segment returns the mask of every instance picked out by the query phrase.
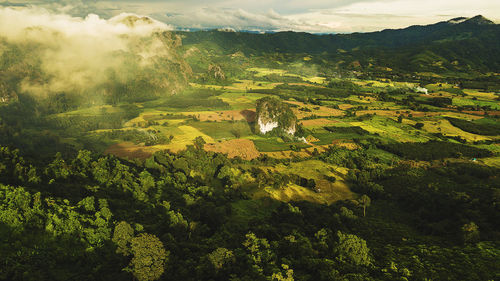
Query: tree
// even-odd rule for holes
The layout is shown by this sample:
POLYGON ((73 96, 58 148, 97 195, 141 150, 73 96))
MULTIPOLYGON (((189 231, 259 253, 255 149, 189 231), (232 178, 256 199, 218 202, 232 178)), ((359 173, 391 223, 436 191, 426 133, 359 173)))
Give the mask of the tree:
POLYGON ((61 178, 63 179, 67 179, 71 173, 68 166, 64 160, 60 152, 56 152, 55 158, 47 167, 45 171, 46 175, 47 175, 53 179, 53 180, 61 178))
POLYGON ((413 126, 417 129, 422 129, 424 126, 424 124, 420 122, 418 122, 413 126))
POLYGON ((371 264, 371 259, 369 255, 369 249, 366 244, 366 241, 352 234, 345 234, 339 231, 338 230, 337 234, 339 238, 339 242, 336 250, 338 258, 341 262, 346 262, 358 266, 366 266, 371 264))
POLYGON ((363 216, 367 215, 366 214, 366 208, 370 206, 371 202, 371 199, 366 195, 362 195, 360 199, 358 200, 361 205, 363 208, 363 216))
POLYGON ((90 151, 86 150, 80 150, 78 153, 77 157, 72 161, 72 166, 79 172, 81 176, 85 176, 85 171, 89 169, 92 158, 92 154, 90 151))
POLYGON ((204 137, 199 136, 194 139, 194 145, 197 150, 202 150, 204 146, 204 144, 207 142, 202 138, 204 137))
POLYGON ((220 270, 225 264, 227 264, 231 263, 235 261, 235 257, 232 251, 229 250, 225 248, 218 248, 212 252, 208 255, 208 259, 210 262, 214 267, 216 271, 220 270))
POLYGON ((350 219, 355 219, 358 217, 353 213, 354 212, 346 207, 341 207, 340 210, 340 215, 345 218, 350 219))
POLYGON ((169 253, 164 248, 163 244, 155 235, 149 234, 141 234, 138 236, 131 239, 131 252, 133 257, 128 268, 139 281, 143 281, 156 280, 160 278, 164 271, 164 265, 169 253))
POLYGON ((82 207, 87 211, 95 211, 95 198, 92 196, 82 199, 77 205, 82 207))
POLYGON ((463 238, 464 243, 473 242, 477 242, 479 239, 479 227, 473 222, 469 222, 471 223, 465 224, 463 225, 461 229, 462 230, 463 238))
POLYGON ((284 276, 282 272, 273 273, 272 277, 271 277, 273 281, 275 280, 280 281, 294 281, 293 274, 293 269, 289 268, 289 266, 285 264, 282 264, 282 267, 285 272, 284 276))
POLYGON ((234 136, 236 138, 240 138, 242 134, 241 130, 238 128, 233 128, 231 131, 231 132, 234 136))
POLYGON ((133 237, 134 235, 134 231, 132 227, 126 222, 124 221, 120 221, 115 227, 112 240, 117 246, 117 248, 116 252, 125 255, 129 255, 130 251, 129 247, 129 243, 133 237))
POLYGON ((402 123, 403 119, 403 115, 399 115, 397 121, 398 123, 402 123))
POLYGON ((139 178, 140 184, 136 187, 134 191, 134 195, 138 200, 143 201, 147 201, 148 195, 149 190, 153 189, 156 185, 155 180, 152 176, 148 171, 144 170, 139 174, 139 178))
POLYGON ((270 245, 266 238, 258 238, 254 233, 250 232, 246 234, 246 239, 243 243, 249 254, 248 256, 258 271, 262 272, 263 270, 262 266, 267 264, 271 261, 272 257, 272 253, 270 249, 270 245))

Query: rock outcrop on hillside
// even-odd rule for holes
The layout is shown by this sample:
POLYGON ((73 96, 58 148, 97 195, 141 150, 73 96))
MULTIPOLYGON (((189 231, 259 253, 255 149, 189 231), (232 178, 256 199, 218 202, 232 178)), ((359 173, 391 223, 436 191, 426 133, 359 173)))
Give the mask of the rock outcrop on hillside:
POLYGON ((293 112, 290 108, 288 104, 284 103, 276 98, 268 97, 257 100, 256 113, 256 131, 262 134, 266 134, 272 131, 276 130, 280 133, 284 133, 290 135, 294 135, 296 131, 297 119, 293 112))
POLYGON ((225 74, 221 67, 218 65, 210 64, 208 68, 208 74, 210 78, 213 78, 217 80, 225 80, 226 78, 225 74))

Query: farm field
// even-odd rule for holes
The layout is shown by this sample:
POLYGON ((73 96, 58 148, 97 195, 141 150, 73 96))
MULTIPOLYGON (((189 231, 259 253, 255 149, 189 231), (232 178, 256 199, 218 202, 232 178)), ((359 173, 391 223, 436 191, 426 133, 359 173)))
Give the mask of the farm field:
MULTIPOLYGON (((450 89, 454 89, 450 84, 428 85, 429 95, 412 94, 426 105, 447 96, 453 101, 449 105, 438 106, 431 110, 415 109, 403 104, 401 94, 394 95, 394 99, 386 101, 373 93, 389 87, 397 89, 411 89, 416 84, 403 82, 386 82, 356 79, 351 82, 363 91, 364 95, 349 95, 345 98, 332 96, 323 101, 321 94, 317 94, 318 104, 312 98, 301 100, 297 92, 281 90, 284 86, 315 90, 318 84, 328 90, 325 78, 316 79, 288 73, 282 69, 260 68, 248 68, 248 73, 254 73, 253 80, 245 79, 235 81, 228 85, 204 84, 191 83, 190 95, 197 95, 208 102, 204 109, 199 106, 184 109, 167 107, 169 99, 133 104, 136 116, 115 127, 88 131, 87 138, 101 138, 103 152, 127 159, 145 159, 157 152, 166 151, 177 153, 195 144, 194 139, 201 137, 205 143, 203 147, 207 151, 225 154, 230 158, 237 158, 249 161, 267 157, 280 160, 295 159, 288 168, 277 166, 276 172, 287 174, 306 174, 316 181, 317 191, 292 183, 277 189, 269 187, 248 192, 256 198, 266 197, 286 202, 300 200, 329 204, 342 200, 357 198, 345 176, 346 172, 340 173, 313 167, 314 159, 332 147, 354 151, 361 150, 368 142, 383 147, 383 143, 421 143, 446 139, 453 142, 462 141, 470 145, 484 148, 491 151, 494 156, 479 160, 484 165, 498 167, 499 148, 484 143, 499 141, 500 136, 480 134, 466 131, 453 125, 446 118, 492 122, 490 117, 484 117, 484 110, 457 111, 456 106, 487 106, 491 117, 498 112, 496 94, 464 89, 461 97, 456 96, 450 89), (302 129, 302 137, 288 139, 280 136, 265 136, 256 131, 256 103, 261 97, 283 97, 297 118, 297 123, 302 129), (269 82, 261 79, 270 75, 289 76, 316 84, 298 83, 269 82), (131 139, 125 131, 143 133, 146 137, 131 139), (333 184, 323 177, 335 175, 339 178, 333 184), (148 141, 148 136, 156 141, 148 141)), ((123 109, 115 106, 100 106, 54 115, 54 119, 67 117, 80 118, 96 113, 123 114, 123 109)), ((385 161, 393 163, 401 158, 382 149, 375 154, 385 161)))

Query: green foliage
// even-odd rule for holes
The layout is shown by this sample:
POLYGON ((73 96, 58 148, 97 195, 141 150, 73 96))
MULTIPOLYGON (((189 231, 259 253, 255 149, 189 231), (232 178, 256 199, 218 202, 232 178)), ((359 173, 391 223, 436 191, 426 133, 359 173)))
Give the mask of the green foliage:
POLYGON ((221 109, 225 109, 229 108, 229 104, 225 102, 221 99, 216 97, 222 93, 221 91, 206 89, 197 89, 195 90, 190 90, 183 94, 175 95, 168 98, 166 100, 162 105, 166 107, 180 109, 186 109, 199 107, 204 108, 221 109))
POLYGON ((78 115, 68 115, 58 116, 60 115, 46 117, 46 125, 51 128, 62 130, 64 130, 68 133, 78 133, 103 129, 121 129, 123 123, 135 117, 137 111, 132 110, 127 112, 109 113, 90 115, 92 116, 78 115))
MULTIPOLYGON (((332 147, 325 157, 343 163, 350 158, 359 169, 355 174, 356 182, 369 182, 382 186, 385 193, 371 198, 370 215, 365 218, 354 214, 355 203, 347 201, 328 206, 303 202, 282 203, 270 200, 244 200, 238 189, 223 187, 232 183, 232 176, 242 173, 240 163, 235 165, 225 157, 192 148, 178 154, 158 153, 144 164, 127 162, 82 151, 71 158, 59 157, 57 163, 63 161, 73 183, 61 177, 48 184, 52 179, 45 175, 36 183, 16 176, 13 159, 19 160, 22 166, 40 170, 40 164, 22 160, 14 151, 3 149, 1 180, 28 184, 27 188, 0 185, 0 232, 5 239, 0 248, 8 260, 1 274, 10 280, 23 279, 16 273, 20 267, 29 276, 62 276, 66 279, 74 274, 92 279, 104 277, 119 280, 130 278, 122 269, 130 262, 128 269, 139 279, 194 280, 227 279, 232 275, 254 280, 276 279, 301 280, 307 277, 316 280, 329 280, 333 278, 376 278, 370 271, 384 272, 394 278, 404 277, 431 278, 461 274, 469 279, 493 279, 492 270, 498 257, 497 246, 483 240, 496 230, 497 213, 492 202, 495 171, 476 165, 454 165, 426 170, 406 167, 378 171, 368 150, 350 151, 332 147), (182 180, 176 176, 175 162, 183 163, 182 180), (51 258, 39 260, 40 254, 34 249, 43 249, 51 258), (415 244, 402 242, 401 237, 422 241, 415 244), (332 233, 341 230, 337 244, 332 233), (443 261, 440 256, 453 260, 455 265, 443 261), (455 229, 454 234, 447 234, 447 229, 455 229), (478 240, 482 248, 473 246, 478 240), (168 245, 169 255, 162 245, 168 245), (57 197, 46 196, 49 192, 57 197)), ((302 183, 300 177, 294 178, 267 171, 264 178, 252 172, 252 177, 273 185, 272 181, 302 183)))
POLYGON ((78 206, 83 207, 84 210, 90 212, 90 211, 94 211, 95 213, 95 198, 92 196, 82 199, 78 204, 78 206))
POLYGON ((133 257, 130 263, 129 269, 139 281, 147 281, 158 280, 164 272, 164 266, 169 254, 164 248, 163 244, 156 236, 149 234, 140 234, 139 236, 135 237, 130 240, 130 251, 133 257))
POLYGON ((461 144, 441 141, 430 141, 425 143, 401 143, 381 144, 380 147, 399 156, 409 159, 416 160, 422 160, 426 161, 439 159, 456 157, 459 153, 465 157, 478 158, 491 156, 492 154, 489 150, 461 144))
POLYGON ((500 126, 497 122, 493 120, 487 123, 483 121, 469 121, 461 119, 448 117, 447 120, 453 125, 463 130, 464 131, 469 132, 474 134, 492 136, 496 136, 500 135, 500 126))
POLYGON ((363 216, 366 216, 366 208, 370 206, 371 202, 371 199, 366 195, 362 195, 359 200, 359 202, 361 205, 363 209, 363 216))
POLYGON ((367 266, 373 263, 369 253, 369 249, 366 244, 366 241, 352 234, 345 234, 339 231, 337 234, 339 241, 337 246, 335 250, 337 254, 340 261, 352 264, 356 266, 367 266))
POLYGON ((258 238, 254 233, 250 232, 245 235, 246 239, 243 243, 243 246, 247 249, 248 257, 257 271, 262 272, 265 265, 270 262, 273 257, 270 249, 270 245, 266 238, 258 238))
POLYGON ((217 248, 208 255, 208 258, 210 262, 216 270, 220 270, 223 266, 228 265, 235 262, 235 257, 232 251, 229 250, 225 248, 217 248))
POLYGON ((115 227, 113 235, 112 240, 116 245, 117 247, 116 252, 120 254, 127 255, 131 254, 130 253, 130 245, 131 240, 134 236, 134 231, 130 225, 126 222, 125 221, 121 221, 115 225, 115 227))
POLYGON ((479 239, 479 227, 473 222, 469 222, 471 223, 465 224, 463 225, 461 229, 461 230, 463 234, 463 239, 465 243, 470 243, 477 242, 479 239))
POLYGON ((168 137, 164 134, 157 130, 133 129, 129 130, 115 130, 99 132, 93 132, 92 134, 95 136, 115 140, 129 141, 136 144, 143 143, 147 146, 162 144, 168 144, 172 141, 172 137, 168 137))
POLYGON ((283 271, 285 272, 284 276, 282 272, 274 273, 273 274, 271 278, 271 280, 284 281, 294 281, 293 274, 293 269, 289 269, 291 268, 287 265, 286 264, 282 264, 283 271))
POLYGON ((329 146, 325 152, 318 157, 327 163, 334 164, 345 167, 353 169, 365 169, 369 168, 372 164, 373 160, 371 155, 368 155, 366 151, 362 150, 351 150, 333 145, 329 146))
POLYGON ((202 138, 204 137, 199 136, 195 138, 193 142, 196 149, 201 150, 203 149, 204 145, 205 143, 206 145, 206 141, 202 138))
POLYGON ((333 133, 344 134, 354 134, 362 136, 365 135, 369 135, 370 133, 362 128, 358 126, 346 127, 338 127, 332 126, 330 127, 324 127, 324 129, 328 131, 333 133))
POLYGON ((415 128, 420 130, 421 129, 424 127, 424 124, 420 122, 417 122, 414 126, 415 128))

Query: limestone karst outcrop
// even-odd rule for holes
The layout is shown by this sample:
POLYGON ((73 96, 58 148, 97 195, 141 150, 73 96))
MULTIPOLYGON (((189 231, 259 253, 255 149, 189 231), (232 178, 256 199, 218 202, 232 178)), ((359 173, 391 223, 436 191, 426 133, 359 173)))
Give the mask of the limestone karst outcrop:
POLYGON ((265 97, 257 101, 256 114, 256 131, 262 134, 266 134, 276 129, 280 133, 284 133, 290 135, 294 135, 296 130, 297 120, 296 116, 290 108, 288 104, 284 103, 278 99, 273 97, 265 97))

